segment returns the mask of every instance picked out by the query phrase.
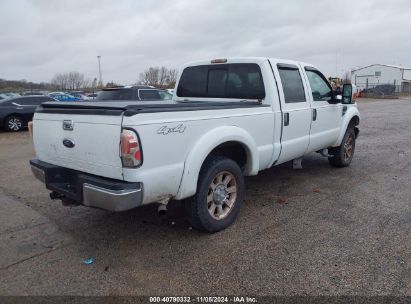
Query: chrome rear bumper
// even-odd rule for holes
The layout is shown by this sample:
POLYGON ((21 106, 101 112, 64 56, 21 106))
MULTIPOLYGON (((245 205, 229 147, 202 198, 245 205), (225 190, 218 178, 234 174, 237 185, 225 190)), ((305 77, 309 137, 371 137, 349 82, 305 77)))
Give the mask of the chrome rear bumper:
POLYGON ((86 183, 83 183, 83 204, 87 206, 94 207, 114 211, 122 211, 132 209, 140 205, 142 200, 142 188, 134 189, 112 190, 100 187, 86 183))

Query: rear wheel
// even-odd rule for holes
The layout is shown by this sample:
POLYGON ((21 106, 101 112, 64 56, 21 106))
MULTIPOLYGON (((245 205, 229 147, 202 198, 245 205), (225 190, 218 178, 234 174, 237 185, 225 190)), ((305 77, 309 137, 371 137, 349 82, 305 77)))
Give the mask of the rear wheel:
POLYGON ((6 130, 8 131, 15 132, 20 131, 23 127, 23 121, 19 116, 15 116, 13 115, 6 118, 4 124, 6 130))
POLYGON ((352 160, 354 154, 355 148, 355 132, 353 127, 349 126, 343 138, 341 145, 337 147, 329 149, 329 154, 334 155, 331 157, 329 157, 329 162, 332 166, 339 167, 345 167, 349 166, 352 160))
POLYGON ((238 164, 232 160, 224 157, 217 156, 208 158, 201 170, 198 183, 197 192, 192 198, 188 199, 184 202, 187 216, 190 223, 196 229, 209 232, 216 232, 224 229, 233 223, 238 214, 244 199, 244 179, 240 168, 238 164))

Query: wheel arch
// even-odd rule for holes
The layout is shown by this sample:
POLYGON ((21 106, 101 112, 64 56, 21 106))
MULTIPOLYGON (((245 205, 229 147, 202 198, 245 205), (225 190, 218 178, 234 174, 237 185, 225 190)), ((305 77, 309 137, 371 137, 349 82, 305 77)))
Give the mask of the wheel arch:
POLYGON ((357 126, 360 124, 360 115, 357 108, 353 107, 348 109, 343 117, 340 133, 337 140, 332 146, 332 147, 336 147, 340 145, 347 129, 350 125, 353 125, 354 127, 355 132, 356 136, 357 137, 359 133, 359 130, 357 126))
POLYGON ((355 136, 357 138, 359 134, 359 128, 357 127, 360 123, 360 119, 359 115, 354 115, 351 119, 348 125, 348 126, 352 125, 354 126, 355 136))
POLYGON ((209 156, 214 155, 221 155, 229 157, 238 163, 243 169, 244 175, 254 175, 258 173, 259 167, 259 162, 257 145, 251 135, 243 129, 235 126, 228 126, 224 127, 219 127, 211 130, 197 140, 190 152, 185 160, 184 169, 176 199, 183 199, 196 194, 199 175, 202 167, 209 156))

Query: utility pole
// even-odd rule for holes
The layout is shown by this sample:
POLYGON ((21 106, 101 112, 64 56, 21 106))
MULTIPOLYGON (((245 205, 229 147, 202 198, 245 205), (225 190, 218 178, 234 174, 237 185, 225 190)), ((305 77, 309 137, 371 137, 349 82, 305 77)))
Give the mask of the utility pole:
POLYGON ((336 52, 335 55, 335 77, 338 77, 338 52, 336 52))
POLYGON ((101 57, 99 54, 97 57, 98 61, 99 73, 99 83, 98 85, 100 88, 103 87, 102 73, 101 70, 101 62, 100 64, 101 57))

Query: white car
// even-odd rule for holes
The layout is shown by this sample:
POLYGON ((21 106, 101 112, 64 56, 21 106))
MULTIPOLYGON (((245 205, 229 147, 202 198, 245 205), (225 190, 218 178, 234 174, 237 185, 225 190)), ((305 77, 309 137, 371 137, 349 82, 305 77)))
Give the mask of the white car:
POLYGON ((230 58, 191 63, 184 66, 178 81, 173 101, 133 102, 129 101, 68 103, 46 103, 37 109, 33 122, 33 139, 37 158, 30 162, 34 175, 43 182, 51 192, 51 197, 67 203, 79 204, 115 211, 123 211, 147 204, 158 202, 163 209, 170 200, 183 200, 188 219, 194 228, 214 232, 228 227, 237 216, 244 198, 244 176, 256 175, 262 170, 290 161, 298 168, 304 155, 317 151, 327 158, 332 166, 347 167, 353 158, 360 117, 356 104, 352 100, 352 86, 346 85, 343 89, 343 96, 335 94, 324 75, 311 64, 301 62, 268 58, 230 58))

